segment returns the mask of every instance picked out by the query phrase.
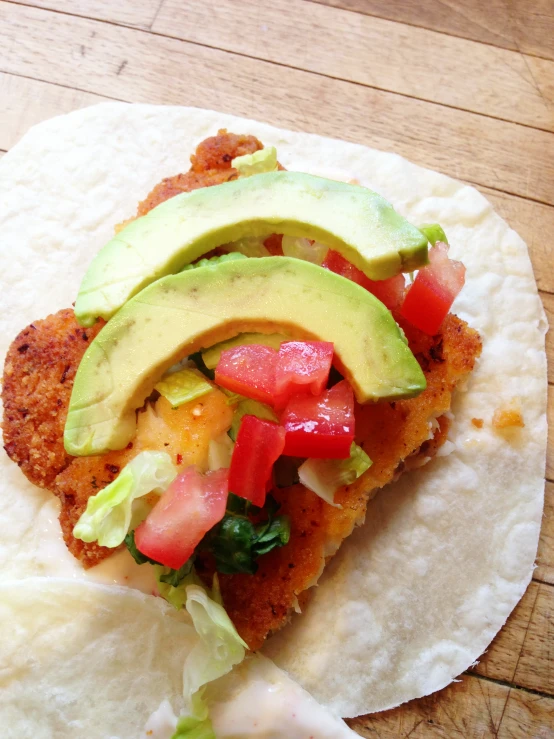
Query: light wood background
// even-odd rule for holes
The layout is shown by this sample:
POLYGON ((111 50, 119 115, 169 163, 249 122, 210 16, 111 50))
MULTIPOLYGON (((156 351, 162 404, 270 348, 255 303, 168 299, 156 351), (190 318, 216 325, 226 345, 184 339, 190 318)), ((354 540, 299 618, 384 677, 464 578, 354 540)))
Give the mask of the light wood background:
MULTIPOLYGON (((7 151, 35 122, 107 99, 200 106, 254 118, 298 130, 320 133, 398 152, 416 162, 476 185, 528 243, 544 306, 552 321, 554 314, 554 0, 270 0, 27 0, 0 3, 0 150, 7 151)), ((549 438, 545 516, 534 579, 524 597, 479 664, 442 692, 394 710, 354 720, 351 725, 364 737, 548 738, 554 736, 554 442, 549 438)), ((554 425, 554 340, 549 338, 549 418, 554 425)))

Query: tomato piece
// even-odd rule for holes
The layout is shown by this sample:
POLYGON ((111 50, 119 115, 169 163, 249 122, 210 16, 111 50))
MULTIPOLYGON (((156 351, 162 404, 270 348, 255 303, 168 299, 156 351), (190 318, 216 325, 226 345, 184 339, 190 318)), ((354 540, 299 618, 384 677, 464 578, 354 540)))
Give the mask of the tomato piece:
POLYGON ((241 423, 233 452, 229 473, 229 491, 250 501, 260 507, 264 505, 269 483, 272 475, 273 464, 282 453, 285 442, 285 431, 283 427, 269 421, 263 420, 251 415, 245 415, 241 423))
POLYGON ((228 494, 228 469, 222 469, 203 475, 192 465, 179 475, 162 495, 148 516, 135 530, 135 543, 140 552, 165 566, 177 569, 183 566, 193 553, 195 548, 207 532, 222 519, 225 513, 228 494))
POLYGON ((222 387, 249 398, 273 405, 275 390, 275 372, 278 354, 275 349, 263 345, 251 344, 234 347, 222 352, 215 371, 215 382, 222 387))
POLYGON ((401 315, 414 326, 430 336, 436 334, 465 282, 465 267, 461 262, 449 259, 448 254, 448 245, 438 241, 435 246, 429 250, 430 264, 419 271, 413 283, 409 288, 400 310, 401 315))
POLYGON ((405 279, 403 274, 399 274, 393 277, 383 280, 375 281, 370 279, 360 270, 347 260, 338 252, 330 249, 327 254, 322 266, 360 285, 370 292, 388 308, 392 310, 399 307, 404 297, 405 283, 405 279))
POLYGON ((275 376, 275 407, 281 408, 285 406, 291 396, 297 393, 310 393, 314 395, 320 395, 326 387, 334 353, 334 346, 332 342, 301 342, 294 341, 282 343, 279 350, 275 376))
POLYGON ((267 248, 271 256, 283 256, 282 243, 282 234, 274 234, 270 236, 263 242, 265 247, 267 248))
POLYGON ((354 413, 354 397, 352 387, 344 380, 317 397, 302 395, 296 395, 291 398, 282 415, 281 422, 286 432, 283 454, 290 456, 317 458, 348 458, 354 437, 355 424, 354 413))

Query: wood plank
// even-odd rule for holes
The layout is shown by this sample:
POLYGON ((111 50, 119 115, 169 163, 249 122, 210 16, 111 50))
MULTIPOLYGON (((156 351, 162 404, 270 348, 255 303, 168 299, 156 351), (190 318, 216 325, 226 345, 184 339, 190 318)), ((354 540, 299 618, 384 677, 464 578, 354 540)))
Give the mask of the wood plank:
POLYGON ((53 10, 60 12, 142 28, 150 28, 160 4, 161 0, 119 0, 115 2, 111 0, 18 0, 19 4, 53 10))
POLYGON ((20 78, 0 72, 0 108, 2 112, 2 124, 0 128, 0 147, 7 150, 11 148, 31 126, 49 118, 100 102, 108 99, 101 96, 69 88, 48 84, 34 80, 20 78))
MULTIPOLYGON (((496 210, 523 239, 529 247, 530 255, 539 289, 547 292, 554 293, 554 270, 552 266, 552 246, 553 242, 551 236, 554 232, 554 208, 481 186, 477 188, 490 200, 496 210)), ((554 377, 554 363, 549 369, 554 377)))
POLYGON ((538 580, 554 585, 554 483, 546 481, 545 494, 544 511, 537 557, 537 567, 534 573, 534 577, 538 580))
POLYGON ((263 120, 294 129, 312 131, 398 152, 421 164, 479 184, 554 204, 554 134, 305 72, 139 31, 23 6, 0 3, 1 67, 4 71, 65 85, 69 79, 78 89, 132 101, 205 106, 263 120))
POLYGON ((435 30, 440 32, 538 56, 554 59, 554 15, 551 0, 502 0, 489 0, 485 4, 479 0, 427 0, 422 3, 417 0, 353 0, 315 0, 323 4, 351 10, 435 30))
MULTIPOLYGON (((0 129, 0 148, 8 149, 33 125, 41 120, 101 101, 105 98, 43 82, 0 73, 0 109, 4 112, 3 125, 0 129)), ((539 288, 554 293, 554 272, 552 266, 550 233, 554 233, 554 207, 545 205, 481 186, 480 191, 488 198, 499 213, 524 239, 528 244, 539 288)), ((549 366, 550 377, 554 382, 554 332, 547 336, 548 356, 553 358, 549 366)), ((554 299, 542 294, 548 312, 554 309, 554 299)))
POLYGON ((341 79, 549 130, 554 130, 554 62, 521 55, 517 53, 373 17, 315 4, 307 5, 305 0, 274 0, 265 6, 261 15, 258 0, 241 0, 241 13, 236 13, 236 0, 190 0, 184 5, 181 0, 164 0, 153 26, 155 32, 341 79), (314 39, 324 39, 324 43, 310 43, 314 39), (456 84, 448 84, 446 80, 456 80, 456 84))
POLYGON ((554 698, 542 698, 531 693, 471 675, 463 675, 460 682, 452 684, 443 690, 430 696, 409 702, 395 709, 349 720, 349 725, 360 735, 369 739, 402 739, 520 739, 547 739, 552 736, 554 713, 554 698))

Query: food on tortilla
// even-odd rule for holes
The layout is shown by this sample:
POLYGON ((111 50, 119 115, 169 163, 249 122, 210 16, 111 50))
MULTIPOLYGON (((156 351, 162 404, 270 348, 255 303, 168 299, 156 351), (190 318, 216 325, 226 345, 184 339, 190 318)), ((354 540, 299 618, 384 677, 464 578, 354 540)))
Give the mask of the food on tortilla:
MULTIPOLYGON (((197 552, 196 569, 209 582, 216 567, 226 609, 240 634, 252 649, 260 647, 268 634, 280 628, 320 576, 325 564, 356 525, 363 521, 368 500, 376 491, 408 470, 419 467, 435 455, 447 438, 452 391, 471 371, 482 347, 477 333, 455 316, 446 314, 461 284, 458 267, 448 259, 446 245, 431 248, 431 265, 420 270, 407 295, 417 291, 433 310, 435 326, 418 329, 409 321, 421 322, 421 301, 416 301, 416 311, 405 307, 403 275, 373 282, 336 250, 321 249, 318 259, 328 271, 300 262, 299 270, 326 278, 323 300, 333 299, 332 290, 341 289, 379 313, 382 331, 374 347, 386 345, 396 326, 383 306, 368 294, 373 293, 392 309, 418 363, 399 338, 392 353, 398 361, 399 352, 407 357, 399 366, 411 361, 426 380, 427 389, 411 399, 401 399, 425 387, 421 383, 412 390, 402 390, 402 373, 398 376, 399 391, 382 391, 385 401, 356 406, 356 429, 358 472, 354 463, 346 468, 317 464, 313 456, 333 456, 332 445, 329 452, 307 451, 289 432, 286 453, 313 459, 289 471, 283 487, 273 487, 272 496, 279 514, 264 512, 264 498, 258 500, 262 519, 282 525, 269 547, 257 546, 262 555, 239 560, 236 552, 221 551, 222 537, 207 551, 197 552), (451 284, 440 284, 445 273, 451 284), (295 481, 299 477, 313 489, 295 481), (283 526, 290 521, 290 534, 283 526)), ((68 548, 89 568, 111 554, 113 549, 74 536, 90 499, 116 480, 143 452, 165 451, 178 470, 194 465, 206 470, 210 443, 224 435, 243 403, 255 404, 237 422, 247 442, 236 439, 234 480, 239 486, 245 472, 237 474, 241 449, 256 443, 261 457, 264 437, 276 420, 258 421, 257 399, 272 402, 271 395, 260 395, 260 379, 280 350, 260 344, 237 345, 219 349, 215 381, 228 392, 241 390, 244 396, 231 398, 207 380, 188 376, 187 382, 203 382, 202 395, 184 395, 190 401, 173 407, 166 395, 153 396, 137 415, 137 430, 125 448, 94 456, 71 457, 64 449, 62 435, 75 376, 82 359, 104 322, 85 328, 79 325, 70 311, 65 310, 25 328, 11 346, 6 360, 3 392, 5 449, 32 482, 53 491, 62 502, 60 520, 68 548), (237 376, 229 362, 235 352, 249 353, 256 363, 257 383, 237 376)), ((263 149, 254 138, 221 132, 198 146, 191 172, 162 181, 139 207, 139 216, 180 192, 233 179, 239 174, 230 164, 239 156, 263 149)), ((243 271, 253 282, 259 266, 273 259, 208 261, 199 268, 167 280, 209 289, 211 278, 228 273, 238 279, 243 271)), ((371 318, 359 327, 353 315, 354 331, 350 337, 340 320, 344 307, 330 311, 330 326, 336 321, 334 340, 335 361, 350 352, 355 357, 363 329, 371 331, 371 318)), ((306 260, 318 247, 307 239, 278 236, 265 237, 264 249, 271 253, 277 269, 288 262, 278 255, 291 250, 306 260)), ((308 335, 316 333, 309 323, 326 309, 316 301, 295 319, 308 335)), ((94 394, 94 372, 88 372, 82 366, 84 381, 75 396, 81 409, 88 388, 94 394)), ((136 556, 152 545, 138 527, 137 536, 126 542, 136 556)), ((285 279, 278 282, 277 300, 287 309, 293 300, 285 279)), ((228 335, 220 335, 212 343, 253 327, 235 323, 228 335)), ((346 435, 340 455, 348 457, 353 438, 346 435)), ((233 525, 244 516, 231 510, 226 516, 233 525)), ((324 392, 329 366, 314 394, 324 392)), ((128 330, 110 343, 119 345, 130 337, 128 330)), ((142 554, 157 562, 155 546, 142 554)), ((163 280, 144 291, 146 295, 164 285, 163 280)), ((163 358, 167 367, 183 355, 163 358)), ((225 514, 224 504, 217 514, 211 528, 225 514)), ((285 395, 280 411, 290 415, 285 395)), ((250 308, 257 298, 254 290, 248 300, 250 308)), ((386 383, 388 367, 384 365, 382 382, 386 383)), ((439 238, 435 230, 423 240, 439 238)), ((176 570, 183 564, 178 558, 172 562, 176 570)), ((328 392, 337 394, 344 381, 328 392)), ((290 331, 292 315, 284 320, 290 331)), ((258 174, 249 178, 253 188, 258 174)), ((262 316, 270 326, 271 315, 262 316)), ((146 359, 148 347, 139 354, 146 359)), ((341 395, 337 407, 346 402, 341 395)))
MULTIPOLYGON (((282 162, 290 169, 358 183, 384 195, 414 224, 441 222, 451 242, 449 255, 464 262, 468 277, 453 309, 480 332, 484 349, 470 376, 454 395, 447 439, 432 464, 417 468, 369 501, 365 526, 354 531, 327 567, 303 614, 267 641, 263 650, 325 705, 344 717, 382 710, 442 688, 479 658, 522 595, 531 577, 541 521, 546 435, 545 321, 525 245, 475 189, 392 155, 349 143, 289 131, 204 110, 109 103, 60 117, 36 127, 0 161, 4 273, 0 339, 3 352, 21 327, 75 301, 75 291, 91 257, 91 244, 105 244, 112 234, 111 225, 130 215, 138 192, 146 192, 198 142, 221 127, 249 131, 278 150, 282 162), (493 413, 518 397, 526 426, 499 433, 491 425, 493 413), (471 419, 485 420, 478 429, 471 419)), ((85 572, 58 540, 58 498, 22 479, 17 467, 5 456, 2 465, 0 507, 4 534, 0 543, 1 578, 21 581, 24 593, 32 574, 67 575, 89 581, 104 577, 152 592, 152 567, 135 565, 125 549, 85 572)), ((250 242, 232 246, 251 256, 278 252, 320 263, 326 258, 354 277, 362 278, 315 242, 276 237, 262 244, 250 242)), ((103 731, 110 695, 104 691, 96 693, 94 725, 103 731)), ((389 283, 380 298, 387 305, 399 304, 397 285, 389 283)), ((229 452, 227 443, 211 444, 209 459, 222 461, 229 452)), ((137 676, 130 670, 119 676, 122 689, 133 692, 137 676)), ((280 485, 289 483, 296 465, 275 469, 280 485)), ((35 694, 42 718, 52 702, 49 693, 35 694)), ((72 680, 66 675, 57 694, 62 701, 71 692, 72 680)), ((67 642, 67 665, 75 664, 75 643, 67 642)), ((181 589, 160 581, 167 597, 177 596, 181 589)), ((240 400, 236 409, 252 415, 251 401, 240 400)), ((137 730, 121 728, 120 735, 135 739, 137 730)), ((103 685, 101 666, 93 665, 98 685, 103 685)), ((120 644, 119 635, 104 624, 107 635, 120 644)), ((273 410, 259 404, 254 409, 271 417, 273 410)), ((102 467, 97 472, 103 481, 111 474, 102 467)), ((20 671, 5 678, 12 687, 20 671)), ((151 436, 164 427, 157 418, 151 436)), ((259 558, 269 560, 285 546, 259 558)), ((170 438, 176 440, 182 427, 175 427, 170 438)), ((144 712, 157 707, 144 700, 144 712)), ((199 397, 193 408, 214 395, 199 397)), ((189 432, 199 417, 191 414, 189 432)), ((237 435, 236 413, 230 431, 237 435)), ((221 177, 237 176, 227 168, 221 177)), ((197 171, 181 178, 198 179, 197 171)), ((313 467, 328 460, 310 460, 313 467)), ((181 691, 175 682, 172 698, 181 691)))

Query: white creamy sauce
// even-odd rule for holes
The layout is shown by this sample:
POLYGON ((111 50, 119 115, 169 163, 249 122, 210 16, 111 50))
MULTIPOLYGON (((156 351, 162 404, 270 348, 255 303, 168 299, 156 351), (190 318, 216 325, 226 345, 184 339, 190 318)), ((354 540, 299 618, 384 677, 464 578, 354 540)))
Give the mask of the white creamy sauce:
MULTIPOLYGON (((357 736, 344 722, 319 704, 304 690, 268 659, 260 655, 252 655, 230 673, 209 685, 206 692, 214 731, 218 739, 335 739, 352 738, 357 736)), ((175 729, 177 719, 168 701, 164 701, 149 718, 140 739, 170 739, 175 729)))

